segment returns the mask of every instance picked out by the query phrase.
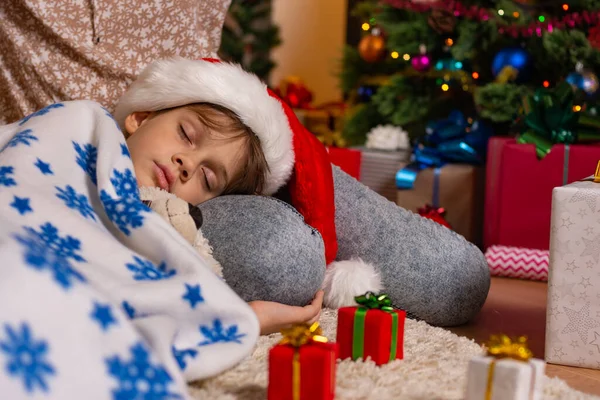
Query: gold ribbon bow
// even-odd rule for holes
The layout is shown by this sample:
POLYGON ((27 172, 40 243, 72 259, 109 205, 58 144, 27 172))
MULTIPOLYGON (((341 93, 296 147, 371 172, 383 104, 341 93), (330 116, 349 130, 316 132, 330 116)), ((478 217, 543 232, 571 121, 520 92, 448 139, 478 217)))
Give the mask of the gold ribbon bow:
POLYGON ((292 392, 294 400, 300 400, 300 372, 299 347, 300 347, 310 342, 318 342, 325 343, 329 340, 324 336, 322 336, 322 331, 317 321, 311 325, 307 323, 296 324, 290 327, 280 330, 283 337, 279 344, 284 345, 292 345, 295 349, 292 364, 292 392))
POLYGON ((322 336, 322 331, 317 321, 311 325, 304 323, 296 324, 290 327, 280 330, 283 337, 279 344, 289 344, 294 347, 299 347, 311 341, 321 342, 325 343, 329 340, 324 336, 322 336))
POLYGON ((597 167, 595 172, 594 175, 593 181, 596 183, 600 183, 600 161, 598 161, 597 167))
MULTIPOLYGON (((487 354, 495 358, 490 364, 488 372, 487 383, 485 395, 485 400, 490 400, 492 397, 492 392, 495 364, 498 359, 510 358, 519 361, 527 362, 533 355, 532 351, 529 349, 526 336, 521 336, 513 339, 503 333, 499 335, 492 335, 487 344, 487 354)), ((532 368, 532 381, 530 391, 530 398, 533 398, 533 391, 535 384, 534 380, 535 376, 532 368)))
POLYGON ((487 345, 488 349, 488 355, 498 358, 509 358, 521 361, 528 361, 533 355, 528 346, 527 337, 521 336, 513 340, 506 335, 502 334, 500 335, 492 335, 487 345))

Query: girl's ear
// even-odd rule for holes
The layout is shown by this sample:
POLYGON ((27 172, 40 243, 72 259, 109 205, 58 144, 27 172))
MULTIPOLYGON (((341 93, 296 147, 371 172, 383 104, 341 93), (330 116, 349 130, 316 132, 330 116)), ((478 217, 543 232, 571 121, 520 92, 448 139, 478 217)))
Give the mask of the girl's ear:
POLYGON ((135 112, 128 115, 125 120, 124 127, 128 135, 133 135, 143 124, 148 118, 151 114, 151 112, 135 112))

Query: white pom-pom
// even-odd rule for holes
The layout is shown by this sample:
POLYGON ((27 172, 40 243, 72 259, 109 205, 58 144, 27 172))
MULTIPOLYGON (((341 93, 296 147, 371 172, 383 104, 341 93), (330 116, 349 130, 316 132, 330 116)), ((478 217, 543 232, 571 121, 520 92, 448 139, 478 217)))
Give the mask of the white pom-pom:
POLYGON ((358 258, 353 260, 337 261, 332 263, 328 266, 323 284, 323 288, 325 292, 324 301, 325 306, 331 308, 337 308, 356 305, 354 297, 364 294, 369 291, 376 293, 381 292, 383 288, 380 276, 372 265, 358 258))
POLYGON ((398 126, 388 125, 378 125, 370 131, 367 135, 366 147, 370 149, 384 150, 393 151, 403 149, 408 149, 410 146, 408 133, 398 126))

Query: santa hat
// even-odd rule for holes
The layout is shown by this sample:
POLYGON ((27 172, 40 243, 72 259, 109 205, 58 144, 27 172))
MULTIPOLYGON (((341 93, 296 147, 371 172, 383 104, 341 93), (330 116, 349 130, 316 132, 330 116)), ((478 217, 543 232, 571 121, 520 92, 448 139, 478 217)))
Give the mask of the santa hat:
POLYGON ((337 266, 332 263, 336 258, 337 246, 332 168, 326 149, 315 136, 306 130, 289 106, 282 101, 256 76, 243 70, 239 65, 212 59, 194 60, 171 59, 157 61, 149 65, 130 86, 117 104, 114 117, 122 128, 128 114, 138 111, 156 111, 201 102, 216 104, 233 111, 258 137, 269 169, 265 177, 265 188, 261 194, 272 195, 284 186, 289 190, 291 203, 304 218, 305 222, 320 232, 325 246, 325 257, 328 267, 326 299, 329 306, 347 305, 354 296, 370 290, 377 291, 381 290, 381 282, 373 267, 358 260, 337 266))

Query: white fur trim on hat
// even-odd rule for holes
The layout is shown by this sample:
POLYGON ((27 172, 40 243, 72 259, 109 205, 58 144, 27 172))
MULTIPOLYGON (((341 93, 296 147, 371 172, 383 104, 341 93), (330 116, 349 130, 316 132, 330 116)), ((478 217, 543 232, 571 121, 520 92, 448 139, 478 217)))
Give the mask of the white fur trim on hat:
POLYGON ((130 86, 124 95, 120 98, 115 111, 115 118, 122 128, 128 114, 138 111, 156 111, 199 102, 206 102, 223 106, 236 113, 244 124, 257 134, 269 168, 266 174, 266 183, 262 194, 271 195, 287 182, 294 166, 293 134, 284 110, 279 101, 268 94, 266 85, 256 76, 245 71, 237 64, 199 60, 178 59, 158 60, 149 65, 130 86))
POLYGON ((349 260, 332 262, 328 265, 323 285, 323 289, 325 293, 324 300, 324 306, 331 308, 337 308, 357 305, 353 297, 362 295, 370 291, 378 294, 383 288, 381 278, 375 269, 374 266, 361 260, 360 258, 349 260))

